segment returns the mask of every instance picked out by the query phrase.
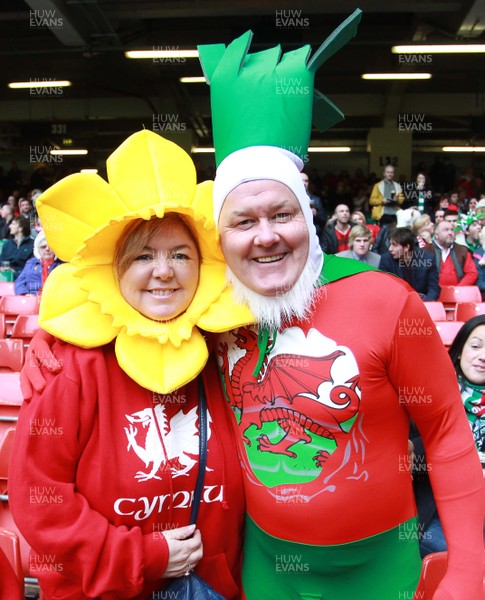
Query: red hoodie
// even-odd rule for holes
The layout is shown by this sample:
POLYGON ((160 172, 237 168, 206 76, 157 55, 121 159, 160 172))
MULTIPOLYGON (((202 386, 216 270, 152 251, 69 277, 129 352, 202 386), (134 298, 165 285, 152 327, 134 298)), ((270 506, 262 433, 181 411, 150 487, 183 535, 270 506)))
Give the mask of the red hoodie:
MULTIPOLYGON (((168 548, 162 531, 188 524, 197 474, 198 456, 197 381, 164 397, 142 388, 125 374, 118 365, 112 344, 87 351, 68 344, 54 343, 53 351, 63 364, 62 372, 56 375, 43 371, 47 384, 45 391, 22 405, 10 467, 9 497, 14 518, 33 550, 30 559, 31 574, 37 577, 47 598, 77 600, 98 597, 102 600, 125 598, 150 598, 153 590, 160 589, 168 558, 168 548)), ((204 372, 208 411, 208 455, 203 497, 197 523, 202 535, 204 557, 195 571, 226 598, 239 598, 241 549, 244 503, 239 463, 221 394, 217 370, 211 360, 204 372)))

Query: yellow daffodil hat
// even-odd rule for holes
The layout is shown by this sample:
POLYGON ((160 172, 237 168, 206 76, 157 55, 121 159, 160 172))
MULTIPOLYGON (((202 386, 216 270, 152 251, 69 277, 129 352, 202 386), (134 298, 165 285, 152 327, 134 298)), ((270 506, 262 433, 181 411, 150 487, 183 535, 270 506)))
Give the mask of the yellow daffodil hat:
POLYGON ((205 340, 198 328, 213 332, 225 331, 254 321, 249 309, 236 302, 226 282, 226 266, 217 239, 216 227, 212 215, 212 182, 196 183, 196 171, 190 156, 177 145, 148 130, 143 130, 132 135, 119 146, 107 160, 108 183, 96 174, 73 174, 56 183, 37 199, 37 208, 49 245, 61 260, 67 262, 52 271, 45 283, 40 306, 39 323, 46 331, 67 342, 86 348, 101 346, 115 340, 116 355, 121 368, 141 386, 162 394, 169 393, 195 378, 203 368, 208 358, 208 351, 205 340), (161 218, 169 211, 185 215, 192 221, 198 239, 201 261, 198 288, 191 304, 183 314, 166 322, 153 321, 137 312, 122 297, 113 263, 117 242, 127 226, 135 219, 161 218))

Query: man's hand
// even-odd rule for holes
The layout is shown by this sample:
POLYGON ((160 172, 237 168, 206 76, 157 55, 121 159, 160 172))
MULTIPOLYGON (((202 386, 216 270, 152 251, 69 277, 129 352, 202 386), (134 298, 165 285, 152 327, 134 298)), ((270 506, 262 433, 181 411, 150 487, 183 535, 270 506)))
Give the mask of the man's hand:
POLYGON ((55 338, 40 328, 36 333, 32 339, 27 352, 23 368, 20 375, 20 384, 22 393, 25 400, 31 399, 34 392, 40 393, 44 390, 46 383, 45 379, 40 368, 41 366, 53 373, 57 373, 61 371, 62 367, 62 363, 58 361, 52 352, 51 347, 55 340, 55 338))

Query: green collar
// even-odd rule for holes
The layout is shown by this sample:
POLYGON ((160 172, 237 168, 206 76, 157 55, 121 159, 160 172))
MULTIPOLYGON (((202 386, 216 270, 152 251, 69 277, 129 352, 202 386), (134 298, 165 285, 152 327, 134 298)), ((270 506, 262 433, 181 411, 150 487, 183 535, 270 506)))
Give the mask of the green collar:
MULTIPOLYGON (((376 271, 376 268, 356 260, 324 254, 324 262, 322 270, 319 277, 319 284, 324 285, 362 272, 371 271, 376 271)), ((261 328, 258 335, 259 360, 253 372, 253 376, 257 377, 263 364, 265 357, 272 349, 276 340, 277 331, 271 332, 265 328, 261 328), (269 342, 271 338, 271 346, 269 342)))
POLYGON ((353 259, 340 257, 333 255, 324 254, 324 262, 321 274, 320 275, 320 284, 322 285, 336 281, 362 272, 379 270, 369 265, 353 259))

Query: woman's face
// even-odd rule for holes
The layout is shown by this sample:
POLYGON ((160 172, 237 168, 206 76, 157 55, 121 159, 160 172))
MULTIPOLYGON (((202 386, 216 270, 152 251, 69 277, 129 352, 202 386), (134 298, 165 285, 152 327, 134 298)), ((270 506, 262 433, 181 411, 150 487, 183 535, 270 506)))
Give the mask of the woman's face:
POLYGON ((358 213, 352 213, 351 219, 355 224, 364 225, 366 224, 364 218, 358 213))
POLYGON ((442 198, 439 204, 440 208, 447 209, 449 206, 449 200, 446 198, 442 198))
POLYGON ((477 199, 475 198, 471 198, 468 205, 468 209, 471 210, 475 211, 477 204, 477 199))
POLYGON ((473 384, 481 385, 485 385, 485 325, 478 325, 471 333, 464 345, 460 359, 460 367, 466 379, 473 384))
POLYGON ((433 235, 434 231, 434 225, 430 218, 420 229, 419 232, 420 235, 423 232, 427 232, 433 235))
POLYGON ((164 321, 174 318, 185 312, 191 303, 197 289, 199 277, 199 255, 197 247, 186 226, 179 222, 172 223, 158 230, 148 241, 146 246, 133 260, 120 279, 120 290, 123 297, 133 308, 146 317, 153 320, 164 321))
POLYGON ((416 180, 418 188, 419 187, 424 187, 426 180, 425 176, 422 174, 418 174, 416 180))

